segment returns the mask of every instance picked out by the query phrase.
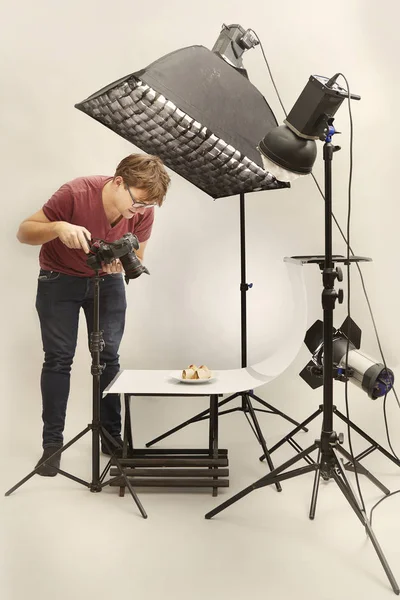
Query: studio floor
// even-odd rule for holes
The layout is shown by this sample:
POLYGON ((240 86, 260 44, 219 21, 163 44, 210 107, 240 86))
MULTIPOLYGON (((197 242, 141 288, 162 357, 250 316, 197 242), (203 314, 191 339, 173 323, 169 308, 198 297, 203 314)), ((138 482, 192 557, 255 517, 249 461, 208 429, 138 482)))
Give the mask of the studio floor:
MULTIPOLYGON (((309 474, 282 483, 283 490, 280 494, 272 487, 256 490, 212 519, 204 520, 205 513, 267 472, 266 464, 259 462, 260 448, 242 414, 227 415, 220 428, 221 447, 228 447, 230 455, 230 488, 221 490, 217 499, 207 490, 136 490, 149 516, 144 520, 129 495, 119 498, 117 488, 105 488, 102 493, 92 494, 85 488, 59 475, 53 478, 34 477, 9 497, 1 499, 3 572, 1 588, 3 600, 79 600, 89 598, 134 597, 143 600, 196 600, 206 598, 237 600, 247 599, 370 600, 390 599, 394 594, 376 554, 361 525, 334 482, 321 483, 315 521, 309 521, 308 514, 314 475, 309 474)), ((396 577, 400 582, 400 493, 385 501, 374 513, 374 531, 396 577)), ((4 462, 2 484, 4 492, 31 470, 39 450, 28 430, 24 439, 4 462)), ((61 467, 79 477, 90 478, 91 460, 90 437, 86 436, 65 453, 61 467)), ((400 470, 376 452, 365 460, 365 465, 392 490, 400 488, 400 470)), ((164 447, 196 446, 206 436, 205 423, 186 429, 164 443, 164 447)), ((260 420, 270 446, 289 430, 284 422, 276 417, 263 415, 260 420)), ((361 476, 364 496, 368 510, 383 494, 361 476)), ((288 446, 273 456, 276 466, 293 455, 293 450, 288 446)), ((298 435, 298 441, 304 445, 313 441, 313 432, 298 435)), ((78 424, 71 422, 70 430, 78 424)))

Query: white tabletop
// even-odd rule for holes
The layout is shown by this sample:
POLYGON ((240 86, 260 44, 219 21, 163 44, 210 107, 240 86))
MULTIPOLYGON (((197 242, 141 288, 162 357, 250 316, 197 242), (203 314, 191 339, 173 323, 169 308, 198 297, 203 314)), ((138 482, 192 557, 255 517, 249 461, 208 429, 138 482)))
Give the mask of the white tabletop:
POLYGON ((122 370, 107 387, 103 394, 112 393, 139 395, 155 395, 159 394, 166 395, 201 395, 208 396, 212 394, 225 394, 252 389, 269 382, 274 376, 264 376, 255 372, 251 368, 247 369, 221 370, 214 373, 216 379, 197 384, 184 383, 173 379, 170 375, 171 371, 163 370, 122 370))

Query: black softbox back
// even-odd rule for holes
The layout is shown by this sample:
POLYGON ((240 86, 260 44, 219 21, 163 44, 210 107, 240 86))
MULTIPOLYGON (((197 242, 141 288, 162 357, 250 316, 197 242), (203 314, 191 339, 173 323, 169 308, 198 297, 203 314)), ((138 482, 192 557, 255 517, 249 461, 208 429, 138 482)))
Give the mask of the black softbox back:
POLYGON ((289 187, 286 183, 279 182, 263 169, 257 146, 261 138, 278 123, 263 95, 241 74, 214 53, 201 46, 191 46, 166 55, 144 69, 123 78, 107 86, 75 106, 146 152, 160 156, 167 166, 213 197, 229 196, 242 192, 289 187))

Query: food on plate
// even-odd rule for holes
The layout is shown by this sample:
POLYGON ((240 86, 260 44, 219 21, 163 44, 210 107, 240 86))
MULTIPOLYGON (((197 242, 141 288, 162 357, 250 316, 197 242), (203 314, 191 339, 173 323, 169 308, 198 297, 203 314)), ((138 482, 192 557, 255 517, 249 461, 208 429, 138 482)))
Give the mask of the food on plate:
POLYGON ((212 375, 210 369, 206 365, 202 365, 199 367, 193 364, 192 364, 182 371, 182 379, 209 379, 212 375))
POLYGON ((182 378, 185 379, 193 379, 196 371, 195 370, 191 368, 187 368, 182 371, 182 378))

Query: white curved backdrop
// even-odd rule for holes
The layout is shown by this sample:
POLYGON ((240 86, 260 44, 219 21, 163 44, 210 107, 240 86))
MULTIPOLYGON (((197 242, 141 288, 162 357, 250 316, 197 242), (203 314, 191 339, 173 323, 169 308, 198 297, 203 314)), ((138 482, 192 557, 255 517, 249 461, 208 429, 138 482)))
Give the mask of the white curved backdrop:
POLYGON ((284 372, 297 356, 304 338, 307 320, 307 310, 306 293, 303 275, 303 266, 289 260, 285 260, 287 279, 287 293, 283 295, 280 313, 280 323, 284 324, 273 347, 267 344, 268 348, 267 356, 261 361, 249 367, 236 369, 228 369, 217 371, 215 380, 195 385, 189 385, 171 378, 168 370, 123 370, 110 385, 104 393, 129 393, 137 395, 144 394, 172 394, 194 395, 203 394, 207 395, 229 393, 254 389, 271 381, 284 372))

